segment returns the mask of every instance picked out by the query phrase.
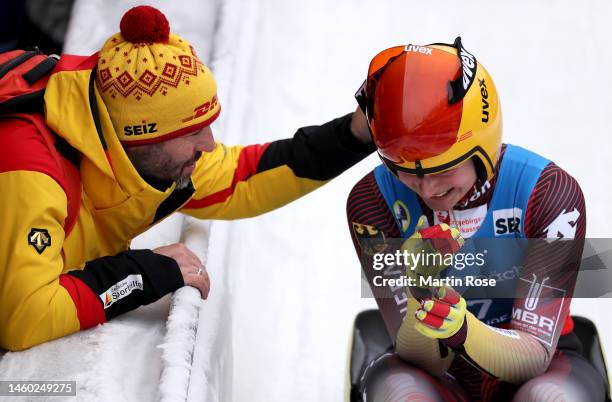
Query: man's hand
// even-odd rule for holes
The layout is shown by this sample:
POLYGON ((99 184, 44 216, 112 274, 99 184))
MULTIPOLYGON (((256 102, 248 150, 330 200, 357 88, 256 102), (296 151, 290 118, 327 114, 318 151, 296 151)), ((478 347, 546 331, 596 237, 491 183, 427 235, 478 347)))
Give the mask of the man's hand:
POLYGON ((358 140, 364 144, 368 144, 372 143, 372 139, 366 118, 360 107, 358 106, 352 116, 351 125, 351 132, 358 140))
POLYGON ((450 287, 440 287, 434 291, 434 297, 431 299, 424 299, 415 313, 416 320, 415 327, 420 333, 427 337, 444 340, 449 338, 456 334, 464 327, 466 315, 466 301, 460 294, 450 287))
POLYGON ((178 243, 156 248, 151 251, 174 259, 177 263, 180 269, 185 284, 197 288, 200 292, 203 299, 207 299, 210 288, 210 280, 206 269, 198 257, 188 247, 181 243, 178 243))
POLYGON ((431 286, 423 285, 428 278, 437 279, 441 272, 448 267, 448 255, 456 253, 463 246, 464 241, 458 230, 443 223, 431 227, 427 227, 427 222, 425 216, 421 216, 419 219, 415 229, 415 233, 402 244, 401 251, 406 251, 416 258, 409 260, 413 263, 405 268, 407 277, 412 278, 415 283, 415 287, 410 287, 410 292, 415 298, 420 299, 424 298, 428 293, 427 289, 431 286))

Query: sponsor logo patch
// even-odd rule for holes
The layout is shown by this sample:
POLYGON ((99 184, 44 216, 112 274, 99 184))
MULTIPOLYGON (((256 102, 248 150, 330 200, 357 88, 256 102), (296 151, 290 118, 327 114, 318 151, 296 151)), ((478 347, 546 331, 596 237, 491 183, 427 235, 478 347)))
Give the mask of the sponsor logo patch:
POLYGON ((34 247, 34 248, 40 255, 48 247, 51 245, 51 237, 47 229, 32 228, 28 235, 28 244, 34 247))
POLYGON ((434 211, 434 224, 444 223, 458 229, 464 239, 472 237, 478 230, 486 217, 487 211, 487 205, 481 205, 481 206, 464 210, 454 210, 452 215, 447 211, 434 211))
POLYGON ((529 288, 526 297, 522 299, 522 307, 516 306, 512 308, 512 317, 516 324, 520 329, 532 334, 549 346, 552 346, 552 341, 560 323, 560 317, 565 301, 565 290, 554 287, 549 284, 550 277, 546 277, 540 281, 534 273, 531 279, 520 278, 520 280, 529 284, 529 288), (545 306, 540 306, 542 302, 545 306))
POLYGON ((104 310, 119 300, 130 295, 134 290, 143 290, 143 284, 142 275, 129 275, 124 279, 118 282, 106 291, 99 295, 104 305, 104 310))
POLYGON ((201 105, 194 108, 194 115, 190 116, 186 118, 182 119, 182 122, 188 122, 192 120, 196 119, 204 115, 217 106, 218 100, 217 96, 215 94, 211 100, 206 102, 201 105))
POLYGON ((579 211, 575 208, 570 212, 568 212, 564 209, 561 213, 545 230, 548 239, 552 239, 563 238, 570 239, 574 238, 576 230, 577 225, 577 221, 580 215, 579 211))
POLYGON ((522 233, 522 224, 521 220, 522 214, 522 209, 514 207, 516 208, 502 209, 493 211, 493 229, 496 236, 515 233, 522 233))
POLYGON ((154 133, 158 132, 157 127, 157 123, 145 123, 143 120, 143 124, 139 125, 124 126, 124 135, 129 136, 135 136, 147 134, 154 133))
POLYGON ((434 211, 434 225, 436 225, 442 223, 449 225, 450 225, 450 214, 446 211, 434 211))
POLYGON ((356 222, 352 222, 353 230, 361 246, 364 253, 368 255, 372 255, 386 251, 387 246, 384 234, 373 225, 361 224, 356 222))
POLYGON ((401 232, 406 232, 410 225, 410 215, 408 209, 404 203, 397 199, 393 205, 393 211, 395 218, 400 226, 401 232))

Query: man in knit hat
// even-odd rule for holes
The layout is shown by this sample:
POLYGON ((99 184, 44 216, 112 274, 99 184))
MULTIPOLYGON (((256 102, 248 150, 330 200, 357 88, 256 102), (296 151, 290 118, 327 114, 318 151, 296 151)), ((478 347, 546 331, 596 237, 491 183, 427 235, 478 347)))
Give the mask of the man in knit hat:
POLYGON ((148 304, 184 285, 194 285, 206 298, 210 283, 201 261, 185 245, 175 244, 151 250, 129 250, 130 240, 177 210, 200 219, 234 219, 255 216, 282 206, 317 188, 374 151, 362 114, 348 115, 322 125, 299 129, 294 137, 261 145, 231 146, 215 143, 210 125, 221 112, 214 78, 186 40, 170 32, 166 17, 153 7, 139 6, 127 12, 121 22, 121 32, 110 37, 99 53, 89 57, 63 56, 48 80, 44 97, 45 113, 16 114, 0 120, 0 186, 4 193, 0 200, 0 348, 19 350, 99 324, 141 305, 148 304))

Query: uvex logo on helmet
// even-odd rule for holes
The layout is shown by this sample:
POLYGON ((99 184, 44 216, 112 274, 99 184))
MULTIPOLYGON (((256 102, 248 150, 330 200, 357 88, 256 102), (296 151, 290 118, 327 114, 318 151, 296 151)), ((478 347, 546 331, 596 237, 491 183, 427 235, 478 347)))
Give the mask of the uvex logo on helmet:
POLYGON ((410 44, 405 46, 405 51, 407 52, 411 52, 420 53, 428 55, 432 55, 432 49, 424 46, 419 46, 410 44))
POLYGON ((476 64, 475 57, 471 54, 461 45, 459 48, 459 55, 462 61, 462 78, 463 88, 467 91, 472 81, 476 71, 476 64))
POLYGON ((482 117, 481 122, 485 123, 489 121, 489 112, 488 93, 484 77, 482 80, 478 80, 479 83, 482 100, 483 105, 482 106, 482 117))
POLYGON ((182 119, 182 122, 187 122, 198 118, 205 115, 206 113, 217 106, 218 100, 216 95, 214 95, 212 99, 209 101, 205 102, 205 103, 194 108, 194 115, 191 116, 186 118, 182 119))

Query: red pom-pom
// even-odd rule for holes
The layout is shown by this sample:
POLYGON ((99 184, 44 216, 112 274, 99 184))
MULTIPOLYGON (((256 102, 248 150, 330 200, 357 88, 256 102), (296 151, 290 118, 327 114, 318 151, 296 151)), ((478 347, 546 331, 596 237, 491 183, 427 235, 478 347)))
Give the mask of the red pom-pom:
POLYGON ((168 41, 170 29, 169 24, 164 14, 156 8, 149 6, 137 6, 127 11, 122 18, 120 24, 121 33, 124 39, 133 43, 151 43, 160 42, 164 43, 168 41))

